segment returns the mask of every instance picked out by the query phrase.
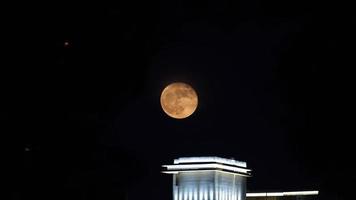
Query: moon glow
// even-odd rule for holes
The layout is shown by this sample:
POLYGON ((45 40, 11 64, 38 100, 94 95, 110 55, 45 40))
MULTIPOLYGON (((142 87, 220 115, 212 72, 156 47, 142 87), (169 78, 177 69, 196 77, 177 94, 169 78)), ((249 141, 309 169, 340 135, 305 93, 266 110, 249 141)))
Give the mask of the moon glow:
POLYGON ((185 83, 177 82, 171 84, 164 88, 164 89, 161 94, 160 100, 161 106, 164 112, 169 116, 173 118, 180 119, 182 119, 188 117, 192 114, 193 114, 197 107, 198 103, 198 97, 194 89, 189 85, 185 83))

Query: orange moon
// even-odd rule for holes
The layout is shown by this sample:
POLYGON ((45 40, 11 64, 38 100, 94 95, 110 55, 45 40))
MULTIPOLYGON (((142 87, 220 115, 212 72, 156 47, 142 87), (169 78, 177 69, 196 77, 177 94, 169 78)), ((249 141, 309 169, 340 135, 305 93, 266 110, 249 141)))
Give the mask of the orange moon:
POLYGON ((197 107, 198 103, 198 98, 197 94, 193 88, 189 85, 185 83, 177 82, 171 84, 164 88, 164 89, 161 94, 160 100, 161 106, 164 112, 169 116, 173 118, 180 119, 182 119, 188 117, 193 114, 197 107))

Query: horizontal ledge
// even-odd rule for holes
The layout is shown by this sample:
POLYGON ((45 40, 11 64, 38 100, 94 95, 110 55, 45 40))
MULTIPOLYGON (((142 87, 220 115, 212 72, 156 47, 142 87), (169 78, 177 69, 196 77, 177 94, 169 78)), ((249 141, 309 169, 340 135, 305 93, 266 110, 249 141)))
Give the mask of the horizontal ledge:
POLYGON ((318 195, 319 191, 294 191, 292 192, 273 192, 265 193, 267 192, 257 193, 246 193, 246 197, 268 197, 285 196, 294 196, 311 195, 318 195))
POLYGON ((233 172, 221 170, 215 169, 206 169, 202 170, 187 170, 171 171, 162 171, 162 173, 169 174, 177 174, 181 172, 196 172, 209 171, 213 171, 226 173, 230 174, 237 175, 245 177, 251 177, 251 175, 250 174, 246 174, 233 172))
POLYGON ((189 163, 209 162, 213 162, 220 163, 237 166, 246 168, 246 162, 239 161, 232 159, 221 158, 219 157, 208 156, 206 157, 182 157, 174 160, 174 164, 189 163))
POLYGON ((164 165, 162 166, 167 168, 167 170, 188 170, 193 169, 191 170, 198 169, 210 169, 210 168, 227 170, 235 172, 249 173, 247 172, 251 171, 250 169, 246 169, 237 167, 228 166, 221 164, 213 163, 211 164, 187 164, 169 165, 164 165))

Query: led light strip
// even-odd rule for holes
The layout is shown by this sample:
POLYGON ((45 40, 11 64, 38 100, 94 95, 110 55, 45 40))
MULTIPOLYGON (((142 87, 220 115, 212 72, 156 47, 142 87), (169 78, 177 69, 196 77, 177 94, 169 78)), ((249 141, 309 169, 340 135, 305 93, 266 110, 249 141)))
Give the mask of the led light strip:
POLYGON ((228 170, 236 172, 247 173, 252 170, 246 169, 244 169, 235 167, 227 166, 219 164, 187 164, 183 165, 163 165, 163 167, 167 167, 167 170, 179 170, 196 169, 203 169, 212 168, 228 170))
POLYGON ((301 191, 299 192, 283 192, 284 196, 288 196, 301 195, 318 195, 319 191, 301 191))
POLYGON ((292 192, 280 192, 262 193, 246 193, 246 197, 266 197, 283 196, 290 196, 307 195, 318 195, 319 193, 319 191, 296 191, 292 192))
POLYGON ((228 159, 217 157, 183 157, 174 160, 174 164, 188 163, 201 162, 217 162, 225 164, 238 166, 243 167, 247 167, 246 162, 236 161, 237 160, 228 159))
POLYGON ((214 171, 230 174, 236 175, 237 173, 240 176, 246 177, 250 177, 250 174, 246 174, 234 172, 225 171, 217 169, 218 170, 211 170, 208 169, 204 170, 187 170, 171 171, 162 171, 162 173, 169 174, 178 174, 182 172, 195 172, 210 171, 214 171))

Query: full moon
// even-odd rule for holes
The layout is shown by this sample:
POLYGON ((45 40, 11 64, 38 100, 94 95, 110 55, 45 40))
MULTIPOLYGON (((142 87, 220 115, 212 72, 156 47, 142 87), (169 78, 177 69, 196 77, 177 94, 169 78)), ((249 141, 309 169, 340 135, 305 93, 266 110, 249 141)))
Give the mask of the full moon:
POLYGON ((197 107, 198 103, 198 97, 194 89, 189 85, 185 83, 177 82, 171 84, 164 88, 164 89, 161 94, 160 101, 163 111, 169 116, 173 118, 180 119, 186 118, 187 117, 194 113, 197 107))

